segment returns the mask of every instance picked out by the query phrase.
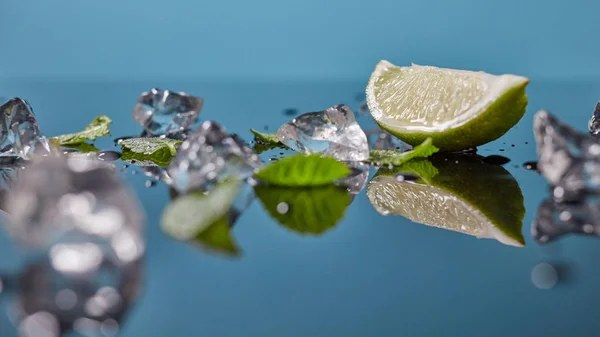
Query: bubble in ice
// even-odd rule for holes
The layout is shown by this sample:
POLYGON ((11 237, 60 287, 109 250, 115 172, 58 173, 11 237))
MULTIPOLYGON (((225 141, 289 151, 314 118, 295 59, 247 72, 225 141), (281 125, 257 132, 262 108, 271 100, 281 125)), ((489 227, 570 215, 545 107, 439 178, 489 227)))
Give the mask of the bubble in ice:
POLYGON ((14 98, 0 106, 1 121, 0 126, 0 157, 13 157, 28 158, 33 154, 48 154, 50 151, 49 143, 40 130, 36 118, 30 105, 24 100, 20 98, 14 98))
POLYGON ((135 121, 144 127, 148 135, 154 136, 181 132, 189 127, 196 121, 205 101, 201 98, 192 96, 182 92, 178 93, 167 90, 162 90, 155 88, 147 92, 142 93, 134 108, 133 115, 135 121))
POLYGON ((175 157, 168 167, 167 172, 172 182, 172 186, 180 192, 184 192, 195 189, 206 190, 219 181, 227 179, 245 179, 253 175, 263 164, 255 152, 242 140, 236 134, 227 134, 224 128, 216 122, 206 121, 190 134, 181 145, 175 157))
POLYGON ((32 165, 23 170, 11 190, 6 209, 10 216, 6 226, 10 234, 19 242, 34 251, 48 251, 53 257, 56 267, 61 266, 72 271, 79 268, 83 271, 94 268, 101 259, 108 258, 118 264, 137 260, 144 253, 143 230, 144 217, 136 198, 120 180, 110 164, 95 159, 82 157, 48 156, 33 161, 32 165))
POLYGON ((345 105, 337 105, 322 111, 306 113, 297 117, 290 122, 281 126, 276 135, 282 143, 296 151, 309 154, 317 153, 329 156, 342 161, 360 161, 367 160, 369 156, 369 149, 367 137, 356 121, 354 114, 350 108, 345 105))

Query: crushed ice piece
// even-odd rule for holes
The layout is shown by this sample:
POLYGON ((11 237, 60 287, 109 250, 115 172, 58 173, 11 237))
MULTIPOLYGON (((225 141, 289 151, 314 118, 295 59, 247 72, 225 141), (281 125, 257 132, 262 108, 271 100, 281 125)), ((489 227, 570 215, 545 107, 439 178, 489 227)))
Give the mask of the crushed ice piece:
POLYGON ((583 193, 600 190, 600 142, 593 137, 579 132, 564 124, 547 112, 542 110, 537 113, 534 118, 534 132, 537 145, 538 161, 537 168, 554 188, 554 198, 560 201, 578 199, 583 193))
POLYGON ((600 101, 599 101, 596 106, 593 114, 588 124, 588 128, 590 133, 595 136, 600 135, 600 101))
POLYGON ((60 245, 92 245, 98 249, 87 246, 88 250, 80 255, 86 259, 79 259, 71 267, 86 270, 95 265, 94 260, 89 260, 96 252, 117 264, 124 264, 139 259, 144 252, 143 229, 144 216, 136 199, 120 180, 110 164, 94 159, 82 157, 48 156, 33 161, 31 165, 21 172, 12 188, 5 208, 11 217, 5 226, 13 237, 33 251, 51 251, 60 245))
POLYGON ((545 200, 539 207, 531 228, 532 236, 538 243, 545 243, 553 241, 567 234, 580 234, 592 236, 600 236, 600 200, 596 197, 589 197, 574 203, 559 203, 552 199, 545 200))
POLYGON ((155 136, 174 133, 178 133, 187 129, 196 121, 205 101, 201 98, 192 96, 182 92, 178 93, 154 88, 148 92, 143 92, 134 108, 133 115, 135 121, 144 127, 148 135, 155 136))
POLYGON ((245 179, 253 175, 263 164, 254 151, 242 140, 236 134, 229 135, 221 125, 212 121, 206 121, 190 134, 181 145, 175 157, 168 167, 167 172, 172 181, 173 187, 180 192, 188 191, 193 189, 206 190, 219 181, 232 178, 237 179, 245 179))
POLYGON ((342 161, 363 161, 369 158, 369 150, 367 137, 356 121, 354 114, 350 108, 345 105, 337 105, 320 112, 313 112, 302 114, 280 128, 276 135, 282 143, 296 151, 309 154, 316 153, 327 155, 342 161))
POLYGON ((13 157, 28 158, 33 154, 39 154, 41 155, 50 153, 50 147, 48 142, 41 132, 32 109, 26 101, 20 98, 12 98, 7 102, 0 106, 0 111, 2 122, 0 125, 0 157, 13 157))

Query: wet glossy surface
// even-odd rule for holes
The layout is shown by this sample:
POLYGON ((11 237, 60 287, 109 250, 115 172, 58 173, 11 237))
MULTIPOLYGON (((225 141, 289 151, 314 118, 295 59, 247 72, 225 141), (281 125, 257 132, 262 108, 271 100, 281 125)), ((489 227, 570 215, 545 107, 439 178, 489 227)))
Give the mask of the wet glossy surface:
MULTIPOLYGON (((243 254, 237 259, 214 255, 171 239, 160 230, 159 221, 162 211, 170 200, 168 188, 162 183, 146 188, 148 177, 132 164, 122 174, 141 200, 148 218, 145 288, 125 322, 121 336, 161 337, 176 333, 181 336, 276 336, 280 337, 329 336, 568 336, 597 336, 600 332, 600 321, 596 319, 600 297, 600 242, 597 238, 568 236, 542 247, 531 238, 530 225, 538 207, 549 195, 547 182, 534 171, 524 168, 523 163, 537 160, 532 130, 532 118, 535 111, 544 107, 577 129, 585 131, 600 91, 600 82, 546 82, 533 79, 528 89, 530 103, 524 119, 504 137, 477 149, 481 156, 500 155, 511 160, 503 166, 518 181, 524 197, 526 212, 523 228, 526 246, 522 248, 507 246, 493 240, 479 240, 471 236, 414 223, 399 216, 381 216, 376 212, 363 191, 356 195, 343 220, 320 236, 301 235, 277 224, 256 199, 237 221, 232 232, 243 254), (549 283, 538 280, 540 274, 558 278, 551 290, 541 290, 549 283), (541 262, 553 265, 556 273, 548 272, 547 264, 536 268, 541 262)), ((113 119, 112 136, 99 139, 94 145, 103 150, 115 150, 113 138, 141 133, 141 127, 132 120, 133 107, 141 91, 157 86, 201 96, 206 100, 199 120, 214 119, 247 141, 252 140, 249 127, 272 132, 290 119, 290 108, 300 113, 319 110, 344 102, 357 112, 361 103, 355 99, 366 83, 357 82, 277 83, 205 83, 154 81, 133 83, 111 82, 28 82, 0 84, 0 97, 20 96, 28 100, 36 113, 40 127, 47 136, 76 131, 85 126, 94 115, 105 114, 113 119)), ((20 264, 16 248, 3 233, 0 237, 0 274, 14 272, 20 264)), ((12 337, 14 333, 5 314, 0 314, 0 336, 12 337)), ((124 168, 123 162, 116 161, 117 168, 124 168)), ((357 117, 361 124, 369 118, 357 117)))

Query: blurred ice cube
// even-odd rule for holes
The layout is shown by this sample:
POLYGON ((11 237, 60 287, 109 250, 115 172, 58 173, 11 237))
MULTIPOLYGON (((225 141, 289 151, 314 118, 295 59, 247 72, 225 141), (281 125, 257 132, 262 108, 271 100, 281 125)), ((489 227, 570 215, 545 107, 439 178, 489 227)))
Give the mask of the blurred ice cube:
POLYGON ((254 151, 236 135, 230 135, 226 133, 224 128, 216 122, 206 121, 189 135, 181 145, 176 156, 169 165, 167 172, 172 181, 174 188, 180 192, 184 192, 195 189, 205 190, 217 182, 228 179, 244 179, 253 175, 263 164, 254 151))
POLYGON ((594 112, 588 124, 588 128, 590 133, 595 136, 600 134, 600 100, 596 105, 594 112))

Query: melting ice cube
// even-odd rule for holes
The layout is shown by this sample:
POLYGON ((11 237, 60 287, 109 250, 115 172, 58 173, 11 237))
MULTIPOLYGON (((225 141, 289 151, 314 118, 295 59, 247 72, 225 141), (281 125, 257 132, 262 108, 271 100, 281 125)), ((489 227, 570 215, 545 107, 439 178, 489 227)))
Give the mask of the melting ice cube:
POLYGON ((166 134, 177 133, 189 128, 197 119, 203 105, 204 99, 192 96, 185 93, 177 93, 166 90, 165 91, 155 88, 150 91, 142 93, 137 103, 134 108, 133 115, 135 121, 143 126, 149 135, 154 136, 166 134))
POLYGON ((352 170, 350 175, 340 180, 338 183, 342 186, 346 187, 351 195, 353 197, 359 193, 363 190, 367 183, 370 171, 370 167, 365 164, 353 162, 349 162, 345 164, 347 164, 352 170))
POLYGON ((101 258, 110 260, 117 265, 129 263, 140 258, 144 251, 143 232, 143 216, 137 201, 116 175, 113 168, 104 162, 84 157, 48 156, 36 160, 26 169, 22 171, 12 189, 5 208, 11 217, 6 226, 12 236, 32 250, 56 252, 58 262, 65 261, 65 268, 74 268, 73 271, 86 271, 98 267, 93 252, 99 252, 101 258), (83 253, 76 255, 77 249, 65 249, 76 246, 90 248, 83 253), (64 254, 55 247, 65 247, 64 254))
POLYGON ((0 126, 0 157, 16 157, 27 158, 32 154, 46 154, 50 152, 48 141, 42 134, 39 128, 34 114, 32 109, 26 101, 20 98, 14 98, 0 106, 0 112, 2 120, 0 126))
POLYGON ((583 192, 595 191, 600 189, 600 142, 590 135, 581 133, 562 123, 546 111, 539 111, 534 118, 534 131, 539 159, 537 167, 554 188, 554 198, 558 200, 571 200, 579 198, 583 192))
POLYGON ((184 192, 194 189, 206 190, 216 182, 230 178, 243 179, 250 177, 256 170, 260 168, 263 164, 254 151, 250 148, 236 135, 230 135, 226 133, 224 128, 216 122, 206 121, 189 135, 181 145, 176 156, 168 167, 167 172, 171 179, 174 188, 180 192, 184 192))
POLYGON ((320 153, 344 161, 360 161, 367 160, 369 156, 369 150, 367 137, 356 121, 354 114, 350 108, 345 105, 337 105, 323 111, 306 113, 297 117, 290 122, 284 125, 278 130, 277 135, 281 142, 296 151, 307 153, 320 153))
POLYGON ((593 114, 588 124, 588 128, 590 133, 595 136, 600 135, 600 101, 599 101, 596 106, 593 114))

